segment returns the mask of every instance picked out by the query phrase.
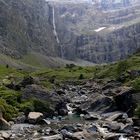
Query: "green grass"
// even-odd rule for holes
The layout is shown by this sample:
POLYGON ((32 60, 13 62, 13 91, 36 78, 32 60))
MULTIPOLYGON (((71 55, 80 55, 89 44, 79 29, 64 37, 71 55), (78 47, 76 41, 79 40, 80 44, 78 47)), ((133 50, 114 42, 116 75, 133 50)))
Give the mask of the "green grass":
MULTIPOLYGON (((128 71, 133 70, 140 70, 140 54, 136 54, 127 59, 119 62, 117 63, 112 64, 88 67, 83 67, 72 65, 66 67, 60 68, 43 68, 40 70, 32 72, 29 72, 17 70, 13 68, 7 68, 4 66, 0 66, 0 111, 3 112, 4 117, 8 120, 10 120, 14 117, 16 116, 19 111, 25 111, 23 112, 27 113, 30 111, 41 111, 43 112, 48 109, 48 103, 43 102, 39 100, 33 99, 31 99, 27 101, 21 102, 21 94, 19 90, 19 92, 6 88, 6 84, 11 83, 9 82, 14 82, 18 83, 20 81, 27 75, 29 75, 35 78, 39 79, 41 85, 45 87, 49 90, 53 90, 55 86, 55 88, 60 87, 61 84, 71 81, 76 83, 78 84, 84 81, 84 79, 88 79, 92 78, 99 79, 99 78, 105 80, 110 79, 108 80, 116 79, 118 80, 123 74, 124 78, 124 79, 122 84, 132 86, 135 90, 139 92, 140 90, 140 76, 132 77, 128 74, 128 71), (42 108, 37 108, 38 104, 41 104, 42 108)), ((139 105, 138 108, 139 110, 139 105)))
POLYGON ((38 59, 37 56, 33 54, 28 54, 24 56, 22 60, 22 62, 23 62, 32 66, 39 67, 43 67, 43 64, 42 66, 40 59, 39 61, 39 57, 38 59))

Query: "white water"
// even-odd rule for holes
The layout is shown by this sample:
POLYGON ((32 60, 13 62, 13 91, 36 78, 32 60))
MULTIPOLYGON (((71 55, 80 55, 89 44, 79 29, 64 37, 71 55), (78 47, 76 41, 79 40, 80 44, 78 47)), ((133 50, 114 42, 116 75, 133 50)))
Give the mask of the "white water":
POLYGON ((101 27, 99 28, 94 30, 95 32, 99 32, 106 28, 107 27, 101 27))
POLYGON ((56 38, 57 43, 60 45, 61 53, 61 57, 62 59, 64 55, 63 54, 63 48, 61 44, 60 43, 60 42, 57 31, 56 30, 56 25, 55 14, 55 10, 53 6, 52 10, 52 14, 53 18, 52 16, 53 24, 53 31, 54 35, 56 38))
POLYGON ((60 41, 58 37, 58 35, 56 30, 56 26, 55 15, 55 11, 53 6, 52 10, 53 18, 53 31, 56 38, 57 43, 58 43, 59 45, 60 41))
POLYGON ((69 106, 71 105, 67 104, 67 108, 69 112, 68 113, 69 115, 73 114, 73 108, 69 106))
POLYGON ((128 138, 124 138, 122 135, 119 139, 120 140, 130 140, 128 138))

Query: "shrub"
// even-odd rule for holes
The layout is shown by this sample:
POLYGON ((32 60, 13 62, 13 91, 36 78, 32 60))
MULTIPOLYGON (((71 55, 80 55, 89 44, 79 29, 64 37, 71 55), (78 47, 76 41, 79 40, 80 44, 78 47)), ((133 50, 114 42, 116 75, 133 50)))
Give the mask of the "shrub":
POLYGON ((79 80, 84 79, 84 75, 82 74, 80 74, 79 79, 81 79, 79 80))
POLYGON ((128 62, 126 61, 120 61, 117 66, 116 73, 117 71, 117 77, 119 77, 123 74, 125 73, 128 68, 128 62))
POLYGON ((44 113, 48 111, 49 107, 49 106, 48 102, 43 101, 41 100, 35 99, 33 100, 35 111, 44 113))
POLYGON ((66 68, 72 69, 73 68, 77 65, 73 64, 66 64, 66 68))
POLYGON ((8 105, 9 104, 13 106, 18 106, 19 101, 20 103, 21 94, 20 93, 13 90, 10 90, 5 88, 5 89, 1 87, 0 92, 0 97, 6 101, 8 105))
POLYGON ((29 100, 27 100, 22 103, 21 103, 20 107, 20 111, 24 112, 27 116, 29 112, 33 112, 33 111, 37 112, 46 113, 48 111, 49 107, 49 106, 48 102, 43 101, 35 98, 29 100))
POLYGON ((134 90, 139 91, 140 91, 140 78, 135 79, 132 83, 132 86, 134 90))
POLYGON ((5 100, 1 99, 0 100, 0 111, 3 115, 3 117, 7 120, 12 120, 12 118, 14 118, 17 114, 17 113, 16 109, 12 106, 7 104, 5 100))
POLYGON ((29 114, 27 113, 34 111, 35 109, 34 108, 33 101, 29 101, 31 100, 27 101, 24 101, 24 102, 20 104, 20 111, 24 112, 26 116, 27 115, 29 114))

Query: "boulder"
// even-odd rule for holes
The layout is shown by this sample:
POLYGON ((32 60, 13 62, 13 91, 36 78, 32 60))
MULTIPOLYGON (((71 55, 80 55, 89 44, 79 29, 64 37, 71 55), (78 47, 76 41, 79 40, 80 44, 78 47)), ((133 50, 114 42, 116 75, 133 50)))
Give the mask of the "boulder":
POLYGON ((50 94, 46 91, 47 90, 38 85, 32 84, 34 85, 27 85, 26 87, 22 92, 22 100, 24 100, 34 98, 42 100, 49 100, 50 98, 50 94))
POLYGON ((114 132, 118 132, 121 128, 121 124, 117 123, 109 122, 111 123, 107 123, 103 125, 104 128, 108 128, 109 131, 114 132))
POLYGON ((0 140, 4 140, 4 138, 0 136, 0 140))
POLYGON ((21 123, 25 123, 26 119, 26 116, 23 114, 20 115, 16 118, 15 122, 19 124, 21 123))
POLYGON ((43 116, 43 114, 39 112, 30 112, 28 116, 28 122, 32 124, 36 124, 37 123, 41 120, 42 120, 43 116))
POLYGON ((97 134, 99 133, 94 132, 96 133, 86 131, 86 130, 81 131, 83 132, 77 132, 72 134, 71 139, 74 140, 85 140, 83 139, 88 140, 89 139, 96 140, 101 137, 97 134))
POLYGON ((63 116, 68 115, 68 113, 67 102, 61 101, 57 104, 56 105, 55 109, 58 113, 58 115, 63 116))
POLYGON ((108 113, 104 115, 106 118, 106 120, 111 121, 116 121, 121 118, 122 118, 123 114, 124 113, 118 112, 110 112, 112 113, 108 113))
POLYGON ((63 129, 60 131, 63 136, 63 138, 71 138, 72 137, 72 133, 67 131, 66 129, 63 129))
POLYGON ((121 135, 115 134, 110 134, 104 138, 106 139, 104 140, 119 140, 119 139, 121 135))
POLYGON ((35 81, 33 77, 29 76, 28 77, 24 77, 24 79, 19 83, 20 87, 24 87, 24 88, 28 85, 36 84, 35 83, 35 81))
POLYGON ((58 111, 58 115, 63 116, 64 116, 68 115, 68 110, 66 109, 59 109, 58 111))
POLYGON ((134 127, 133 126, 128 124, 129 125, 125 125, 120 131, 120 132, 128 134, 133 134, 134 132, 134 127))
POLYGON ((63 140, 63 138, 61 134, 58 134, 56 135, 43 137, 38 140, 63 140))
POLYGON ((61 88, 60 90, 58 90, 55 92, 59 95, 65 95, 66 94, 65 91, 64 92, 61 88))
POLYGON ((117 106, 117 109, 124 112, 127 112, 130 117, 134 115, 133 114, 135 107, 135 102, 134 104, 133 97, 132 96, 133 92, 132 88, 126 88, 126 87, 122 90, 124 91, 121 91, 118 95, 114 96, 114 99, 117 106))
POLYGON ((133 119, 134 126, 139 126, 140 128, 140 118, 133 118, 132 121, 133 119))
POLYGON ((67 130, 69 132, 73 132, 71 133, 76 132, 77 132, 78 128, 74 126, 65 126, 61 129, 63 130, 67 130))
POLYGON ((108 97, 104 95, 97 93, 89 95, 88 99, 81 103, 79 107, 76 108, 78 109, 74 110, 79 114, 90 114, 87 112, 96 112, 98 115, 98 113, 100 114, 108 112, 111 112, 115 110, 116 108, 114 100, 110 97, 108 97))
POLYGON ((82 107, 78 107, 73 111, 77 113, 75 114, 81 115, 81 114, 85 115, 88 114, 87 110, 80 108, 82 107))
POLYGON ((94 121, 99 119, 99 117, 95 115, 89 114, 85 115, 84 118, 85 120, 94 121))
POLYGON ((1 132, 1 134, 2 138, 7 139, 11 138, 10 137, 10 134, 6 132, 1 132))
POLYGON ((10 124, 2 117, 2 113, 0 113, 0 130, 9 130, 10 128, 10 124))
POLYGON ((92 125, 94 126, 88 128, 87 131, 90 132, 97 132, 98 130, 97 126, 96 125, 92 125))
POLYGON ((96 112, 102 113, 114 111, 115 109, 115 104, 112 98, 102 95, 101 95, 96 98, 94 98, 90 106, 89 110, 96 112))

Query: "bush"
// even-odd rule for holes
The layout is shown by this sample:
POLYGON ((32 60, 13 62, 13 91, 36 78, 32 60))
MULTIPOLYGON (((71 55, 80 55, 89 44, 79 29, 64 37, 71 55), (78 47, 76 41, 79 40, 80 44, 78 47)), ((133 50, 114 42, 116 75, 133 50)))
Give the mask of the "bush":
POLYGON ((125 73, 128 68, 128 62, 126 61, 120 61, 117 66, 116 73, 117 71, 117 77, 119 77, 123 74, 125 73))
POLYGON ((132 83, 132 86, 134 90, 139 91, 140 91, 140 78, 135 79, 132 83))
POLYGON ((49 107, 49 106, 48 102, 43 101, 41 100, 35 99, 33 100, 35 111, 44 113, 48 111, 49 107))
POLYGON ((33 112, 33 111, 37 112, 46 113, 48 111, 49 107, 49 106, 48 102, 43 101, 35 98, 29 100, 27 100, 23 102, 20 106, 20 111, 24 112, 27 116, 29 112, 33 112))
POLYGON ((12 106, 7 104, 5 100, 1 99, 0 100, 0 111, 3 115, 3 117, 7 120, 12 120, 12 118, 14 118, 17 114, 18 113, 14 107, 12 106))
POLYGON ((20 111, 24 112, 26 116, 27 115, 28 115, 29 112, 33 112, 35 109, 34 108, 33 101, 29 101, 31 100, 27 101, 24 101, 24 102, 20 104, 20 111))
POLYGON ((84 75, 82 74, 80 74, 79 78, 80 80, 84 79, 84 75))
POLYGON ((20 101, 21 95, 20 93, 13 90, 5 89, 1 87, 0 92, 0 98, 4 99, 6 102, 8 104, 16 107, 16 105, 17 107, 20 101))
POLYGON ((73 68, 77 66, 74 64, 66 64, 66 68, 72 69, 73 68))

